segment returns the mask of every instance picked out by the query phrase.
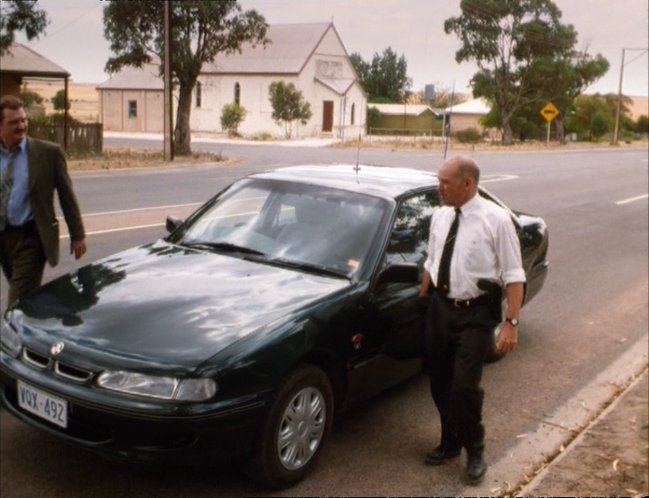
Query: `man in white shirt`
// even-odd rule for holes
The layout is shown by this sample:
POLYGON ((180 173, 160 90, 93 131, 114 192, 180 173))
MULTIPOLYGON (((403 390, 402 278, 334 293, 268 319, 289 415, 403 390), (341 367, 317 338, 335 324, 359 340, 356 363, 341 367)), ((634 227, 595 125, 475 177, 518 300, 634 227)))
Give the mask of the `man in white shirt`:
POLYGON ((435 210, 431 219, 428 253, 420 296, 429 299, 426 334, 425 368, 430 376, 432 397, 440 414, 442 430, 440 445, 426 454, 425 463, 438 465, 458 456, 463 446, 467 451, 466 478, 470 484, 478 484, 485 475, 487 466, 483 459, 484 443, 484 428, 482 424, 482 405, 484 393, 480 386, 483 363, 493 338, 493 331, 499 320, 500 292, 497 297, 483 289, 504 287, 507 305, 505 320, 496 345, 498 352, 510 352, 517 344, 517 328, 524 290, 525 275, 522 265, 519 239, 509 213, 493 202, 483 198, 478 193, 480 170, 474 160, 468 157, 458 156, 447 160, 438 171, 438 191, 444 205, 435 210))

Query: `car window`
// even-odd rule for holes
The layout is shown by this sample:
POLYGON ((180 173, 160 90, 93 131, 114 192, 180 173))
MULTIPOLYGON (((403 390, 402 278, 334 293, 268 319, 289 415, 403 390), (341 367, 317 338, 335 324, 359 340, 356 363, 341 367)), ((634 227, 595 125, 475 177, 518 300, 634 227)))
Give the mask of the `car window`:
POLYGON ((360 269, 366 259, 388 212, 388 202, 380 198, 324 187, 286 181, 256 180, 246 180, 237 184, 189 220, 180 242, 214 244, 228 244, 258 252, 270 259, 281 259, 325 267, 350 276, 360 269))
POLYGON ((432 190, 431 192, 421 193, 405 199, 400 203, 389 241, 384 263, 385 266, 395 263, 416 263, 422 268, 426 257, 431 216, 434 208, 440 204, 437 192, 432 190))

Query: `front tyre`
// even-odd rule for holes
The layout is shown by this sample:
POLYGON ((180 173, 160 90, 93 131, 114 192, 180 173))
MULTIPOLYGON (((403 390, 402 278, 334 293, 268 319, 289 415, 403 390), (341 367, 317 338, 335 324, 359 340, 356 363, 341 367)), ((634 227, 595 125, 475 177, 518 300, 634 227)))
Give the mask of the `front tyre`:
POLYGON ((282 382, 266 419, 258 442, 251 459, 247 472, 253 479, 268 487, 282 488, 300 481, 312 470, 325 438, 330 429, 333 415, 333 394, 329 380, 323 371, 313 366, 305 366, 295 371, 282 382))

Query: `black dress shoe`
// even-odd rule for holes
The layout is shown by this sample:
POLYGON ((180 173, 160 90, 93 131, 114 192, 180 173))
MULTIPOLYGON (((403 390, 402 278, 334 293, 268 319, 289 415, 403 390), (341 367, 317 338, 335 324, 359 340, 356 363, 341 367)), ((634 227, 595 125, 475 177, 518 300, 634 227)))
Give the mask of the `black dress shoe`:
POLYGON ((466 473, 467 480, 470 485, 476 485, 481 482, 485 474, 487 469, 487 465, 483 459, 481 455, 473 456, 469 455, 467 464, 466 473))
POLYGON ((431 465, 440 465, 451 459, 455 458, 459 456, 461 452, 461 448, 457 447, 451 447, 440 445, 432 451, 426 453, 425 458, 425 463, 431 465))

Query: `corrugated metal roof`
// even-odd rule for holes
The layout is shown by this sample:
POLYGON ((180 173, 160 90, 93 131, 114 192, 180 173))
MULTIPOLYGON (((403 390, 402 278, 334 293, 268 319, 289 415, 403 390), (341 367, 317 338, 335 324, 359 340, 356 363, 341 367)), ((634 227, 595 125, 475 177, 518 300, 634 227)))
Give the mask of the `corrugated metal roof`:
POLYGON ((332 78, 319 76, 315 76, 315 80, 319 82, 341 95, 344 95, 354 83, 356 80, 353 78, 332 78))
POLYGON ((202 73, 239 74, 298 74, 331 26, 331 23, 307 23, 305 24, 274 24, 269 26, 266 35, 271 42, 267 46, 259 45, 253 47, 251 43, 244 44, 241 48, 241 53, 225 54, 217 55, 214 62, 203 65, 202 73))
POLYGON ((151 90, 164 90, 164 80, 159 74, 159 64, 151 63, 147 63, 140 68, 129 66, 124 67, 122 70, 114 74, 111 78, 97 86, 97 89, 103 90, 114 89, 151 90))
POLYGON ((426 112, 429 112, 437 116, 436 110, 424 104, 385 104, 369 103, 368 108, 375 108, 383 115, 396 115, 401 116, 405 115, 414 116, 418 116, 426 112))
POLYGON ((463 114, 476 114, 483 115, 488 113, 491 109, 491 105, 485 100, 481 98, 477 98, 445 109, 444 113, 463 114))
POLYGON ((70 73, 63 68, 29 48, 19 43, 13 43, 8 51, 0 57, 0 72, 18 74, 26 76, 69 77, 70 73))
MULTIPOLYGON (((218 55, 214 62, 203 65, 201 74, 298 74, 329 29, 334 26, 330 23, 308 23, 304 24, 286 24, 270 25, 266 36, 273 41, 265 46, 261 45, 254 47, 249 43, 244 44, 240 53, 218 55)), ((142 68, 126 67, 98 86, 99 90, 120 89, 142 89, 159 90, 163 89, 163 81, 158 72, 157 58, 151 64, 145 64, 142 68)), ((343 79, 336 80, 321 78, 321 82, 341 94, 345 92, 354 81, 343 79)))
POLYGON ((311 55, 332 25, 331 23, 306 23, 302 24, 282 24, 270 25, 267 31, 267 38, 272 41, 265 46, 261 45, 254 47, 249 43, 244 44, 240 53, 218 55, 214 61, 203 66, 202 73, 237 74, 298 74, 306 63, 311 55))

